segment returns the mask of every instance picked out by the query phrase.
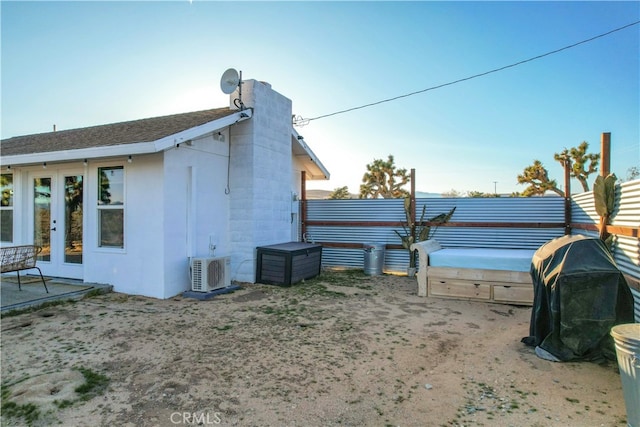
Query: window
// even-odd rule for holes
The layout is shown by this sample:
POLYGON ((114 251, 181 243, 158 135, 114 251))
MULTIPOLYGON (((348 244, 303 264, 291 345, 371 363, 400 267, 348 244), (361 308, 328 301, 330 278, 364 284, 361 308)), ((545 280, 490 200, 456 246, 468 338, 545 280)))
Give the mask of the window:
POLYGON ((0 205, 0 241, 7 242, 12 242, 13 240, 13 174, 1 174, 0 179, 1 200, 0 205))
POLYGON ((121 165, 116 167, 108 167, 98 168, 98 198, 97 202, 98 212, 98 245, 101 247, 120 248, 124 248, 124 169, 121 165))

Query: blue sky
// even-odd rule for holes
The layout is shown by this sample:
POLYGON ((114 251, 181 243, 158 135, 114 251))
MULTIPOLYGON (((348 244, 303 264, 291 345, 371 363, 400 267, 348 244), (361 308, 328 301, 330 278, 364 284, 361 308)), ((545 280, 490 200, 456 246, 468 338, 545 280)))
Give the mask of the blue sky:
MULTIPOLYGON (((640 20, 640 2, 214 2, 186 1, 164 2, 1 2, 1 138, 60 129, 66 129, 227 106, 228 99, 219 88, 220 75, 229 67, 243 71, 243 78, 265 81, 293 101, 293 113, 308 119, 443 84, 534 57, 640 20)), ((599 152, 601 132, 611 132, 612 148, 611 170, 624 179, 630 167, 640 165, 640 24, 567 50, 496 73, 364 109, 311 121, 297 129, 331 173, 331 181, 308 183, 307 188, 332 189, 345 186, 357 194, 367 164, 394 154, 396 166, 416 170, 416 189, 427 192, 472 191, 509 193, 524 190, 515 177, 538 158, 561 186, 563 173, 553 154, 587 141, 591 152, 599 152)))

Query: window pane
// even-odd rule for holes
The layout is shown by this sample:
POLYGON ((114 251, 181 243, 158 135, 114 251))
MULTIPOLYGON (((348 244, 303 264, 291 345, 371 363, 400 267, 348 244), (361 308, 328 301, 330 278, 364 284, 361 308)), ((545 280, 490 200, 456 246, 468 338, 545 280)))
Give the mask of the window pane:
POLYGON ((124 200, 124 171, 122 166, 117 167, 99 168, 99 178, 98 201, 98 205, 122 205, 124 200))
POLYGON ((6 210, 0 210, 0 241, 7 242, 13 242, 13 210, 8 209, 6 210))
POLYGON ((1 194, 0 209, 0 241, 9 242, 13 242, 13 174, 0 174, 0 190, 1 194))
POLYGON ((2 194, 0 206, 5 207, 13 207, 13 174, 2 174, 0 177, 0 190, 2 194))
POLYGON ((115 247, 122 248, 124 247, 123 236, 123 209, 99 209, 98 213, 99 219, 99 243, 101 247, 115 247))

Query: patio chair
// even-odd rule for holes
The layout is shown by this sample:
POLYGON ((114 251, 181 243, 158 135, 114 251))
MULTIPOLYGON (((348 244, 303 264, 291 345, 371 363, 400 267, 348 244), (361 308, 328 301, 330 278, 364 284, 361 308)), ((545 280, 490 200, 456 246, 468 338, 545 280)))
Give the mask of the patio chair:
POLYGON ((40 275, 43 284, 47 293, 49 293, 48 289, 40 268, 36 266, 37 256, 42 250, 41 246, 33 245, 23 245, 19 246, 1 247, 0 252, 1 264, 0 273, 11 272, 16 272, 19 286, 19 290, 21 290, 21 286, 20 271, 32 269, 37 269, 40 275))

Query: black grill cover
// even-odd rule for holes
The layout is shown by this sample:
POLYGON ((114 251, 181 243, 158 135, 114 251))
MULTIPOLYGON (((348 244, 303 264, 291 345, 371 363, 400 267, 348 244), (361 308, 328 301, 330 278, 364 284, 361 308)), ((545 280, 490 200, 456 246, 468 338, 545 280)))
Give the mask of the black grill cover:
POLYGON ((617 324, 634 322, 633 297, 624 277, 617 267, 612 255, 600 239, 576 235, 557 238, 541 246, 534 254, 530 270, 534 287, 534 301, 530 324, 530 336, 522 339, 525 344, 538 347, 555 357, 558 361, 616 359, 613 340, 610 335, 610 329, 617 324))

